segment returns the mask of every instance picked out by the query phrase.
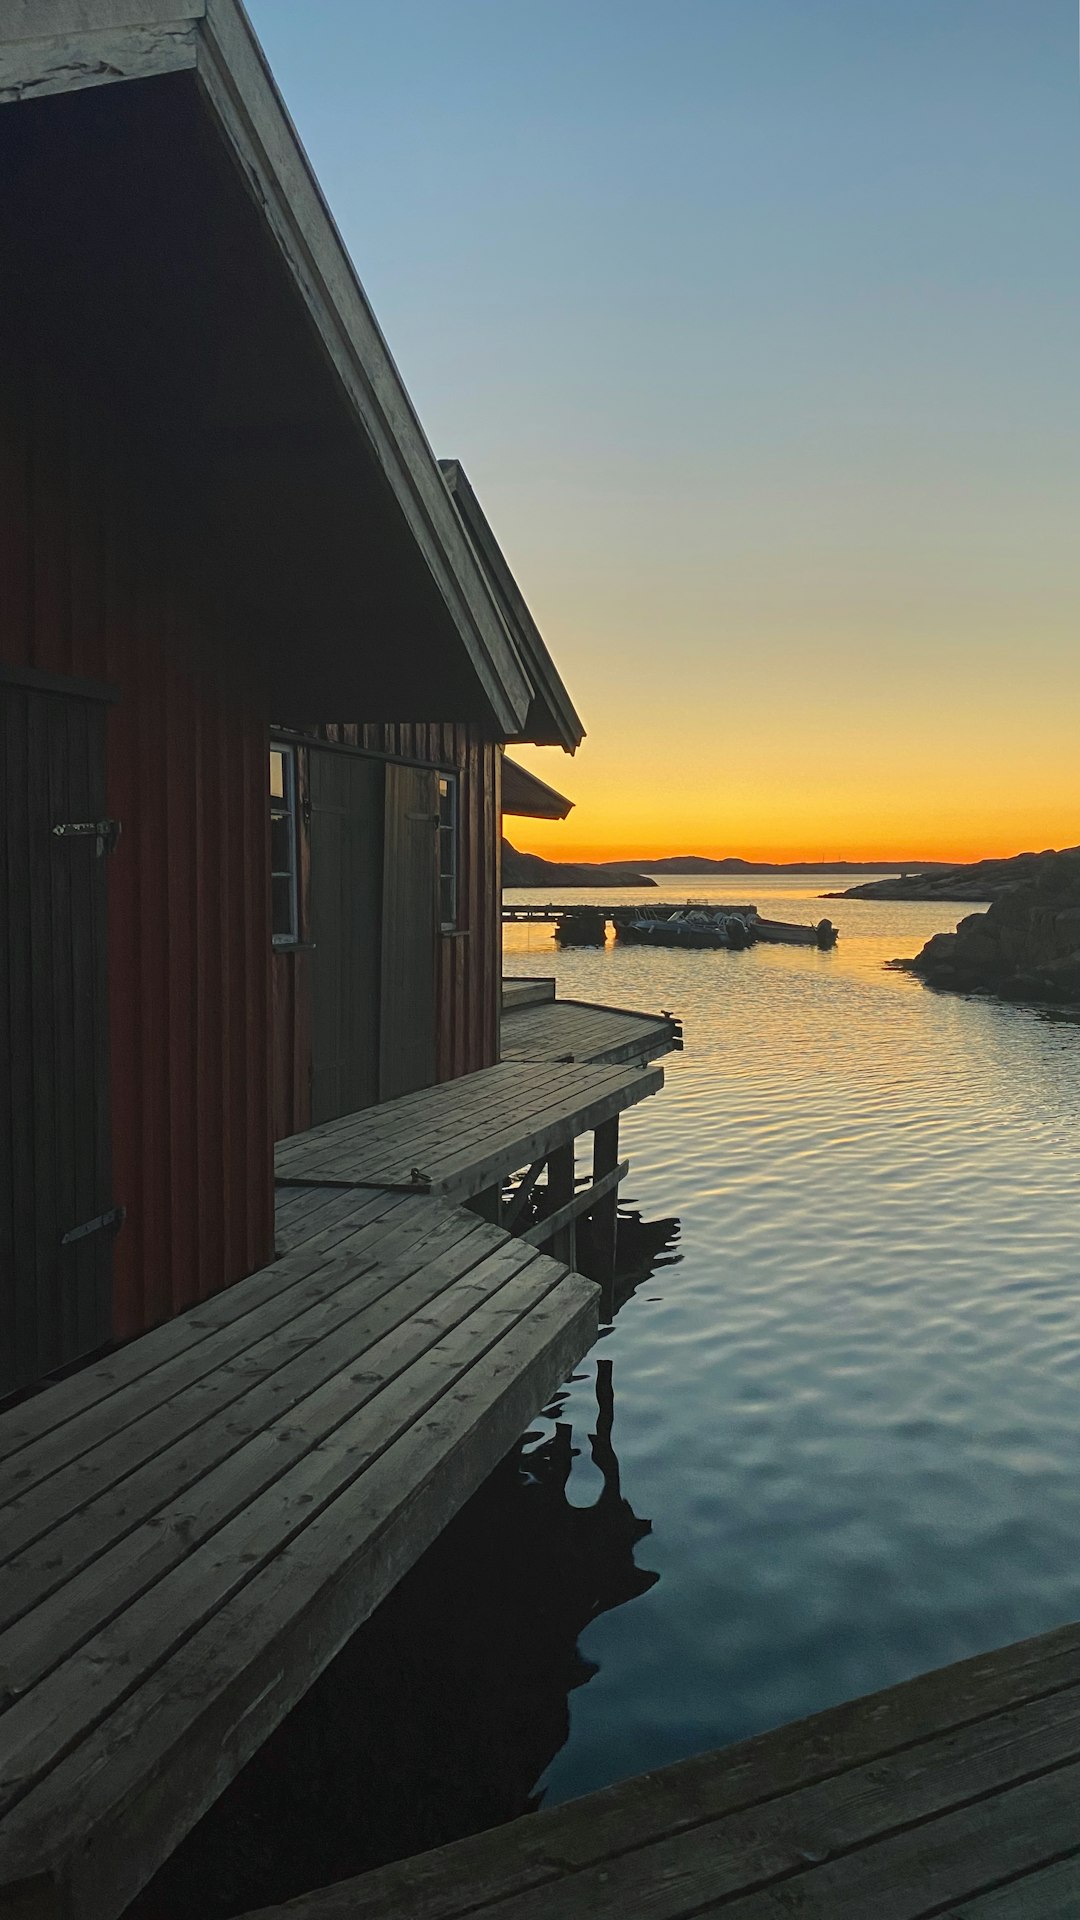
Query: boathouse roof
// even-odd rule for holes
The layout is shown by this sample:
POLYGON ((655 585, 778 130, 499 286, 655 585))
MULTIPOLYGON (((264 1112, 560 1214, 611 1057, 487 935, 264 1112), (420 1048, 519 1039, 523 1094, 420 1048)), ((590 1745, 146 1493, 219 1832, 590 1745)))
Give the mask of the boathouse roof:
POLYGON ((547 655, 531 657, 508 634, 503 604, 461 520, 246 15, 236 0, 9 0, 0 33, 0 154, 9 200, 22 207, 40 307, 72 361, 80 354, 149 470, 161 472, 203 522, 196 564, 207 591, 229 607, 231 629, 265 674, 271 702, 320 714, 357 712, 371 718, 483 720, 500 737, 530 737, 530 714, 547 717, 553 698, 547 655))
POLYGON ((507 755, 503 760, 502 775, 502 811, 513 816, 553 819, 565 819, 575 803, 550 786, 507 755))
POLYGON ((459 460, 443 459, 439 464, 467 532, 484 566, 506 624, 533 689, 527 716, 515 738, 536 744, 559 745, 572 754, 584 736, 584 728, 491 527, 459 460))

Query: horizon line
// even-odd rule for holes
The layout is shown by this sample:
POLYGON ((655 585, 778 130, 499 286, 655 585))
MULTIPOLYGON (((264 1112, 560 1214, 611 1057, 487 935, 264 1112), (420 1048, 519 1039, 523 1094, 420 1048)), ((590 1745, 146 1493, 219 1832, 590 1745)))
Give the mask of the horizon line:
POLYGON ((847 867, 887 866, 905 870, 973 865, 985 860, 1004 860, 1061 850, 1055 847, 1023 847, 1007 853, 997 851, 942 854, 895 855, 891 852, 815 854, 800 852, 717 853, 685 849, 675 853, 656 850, 646 853, 588 846, 576 848, 554 849, 549 842, 543 847, 523 845, 504 830, 504 835, 518 852, 532 854, 558 864, 623 865, 647 870, 653 862, 678 860, 739 861, 751 866, 838 868, 847 867))

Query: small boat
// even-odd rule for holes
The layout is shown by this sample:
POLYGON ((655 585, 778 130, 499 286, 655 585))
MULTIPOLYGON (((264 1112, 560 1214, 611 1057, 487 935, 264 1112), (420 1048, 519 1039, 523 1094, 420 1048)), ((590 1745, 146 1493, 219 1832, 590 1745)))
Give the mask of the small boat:
POLYGON ((751 945, 752 937, 747 920, 742 916, 704 908, 690 908, 659 916, 650 915, 647 910, 618 927, 619 938, 630 942, 694 949, 721 948, 739 950, 751 945))
POLYGON ((812 945, 827 951, 836 945, 838 933, 832 922, 826 918, 815 925, 808 925, 767 920, 756 916, 750 921, 750 930, 755 939, 766 943, 812 945))

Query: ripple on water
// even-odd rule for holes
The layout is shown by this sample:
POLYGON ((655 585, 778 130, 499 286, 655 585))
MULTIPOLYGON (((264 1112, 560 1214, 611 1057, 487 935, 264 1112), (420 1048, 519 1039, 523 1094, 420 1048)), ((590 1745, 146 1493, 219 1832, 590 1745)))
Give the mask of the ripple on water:
MULTIPOLYGON (((883 965, 952 921, 949 908, 834 901, 838 950, 766 949, 733 956, 619 947, 554 955, 541 930, 508 928, 507 973, 556 972, 564 996, 676 1012, 685 1020, 686 1052, 667 1063, 667 1088, 625 1119, 629 1196, 647 1217, 680 1216, 682 1262, 656 1273, 620 1313, 602 1353, 613 1361, 622 1494, 654 1525, 636 1557, 662 1577, 642 1598, 593 1622, 582 1648, 599 1672, 572 1696, 570 1739, 545 1778, 549 1800, 565 1797, 1080 1615, 1080 1027, 1025 1008, 931 993, 883 965)), ((594 1427, 593 1368, 584 1364, 563 1411, 584 1435, 594 1427)), ((777 917, 817 918, 812 891, 769 888, 777 917)), ((585 1505, 596 1493, 586 1447, 571 1479, 570 1496, 585 1505)))

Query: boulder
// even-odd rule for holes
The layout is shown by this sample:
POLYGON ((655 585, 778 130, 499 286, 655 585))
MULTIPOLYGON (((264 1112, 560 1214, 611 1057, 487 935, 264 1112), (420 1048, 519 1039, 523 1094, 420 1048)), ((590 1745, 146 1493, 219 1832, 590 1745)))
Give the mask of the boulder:
POLYGON ((965 991, 990 991, 1008 998, 1080 1005, 1080 851, 1072 849, 1065 853, 1048 853, 1037 857, 1028 878, 1006 888, 984 913, 967 915, 952 933, 934 935, 914 959, 902 963, 933 986, 965 991))

